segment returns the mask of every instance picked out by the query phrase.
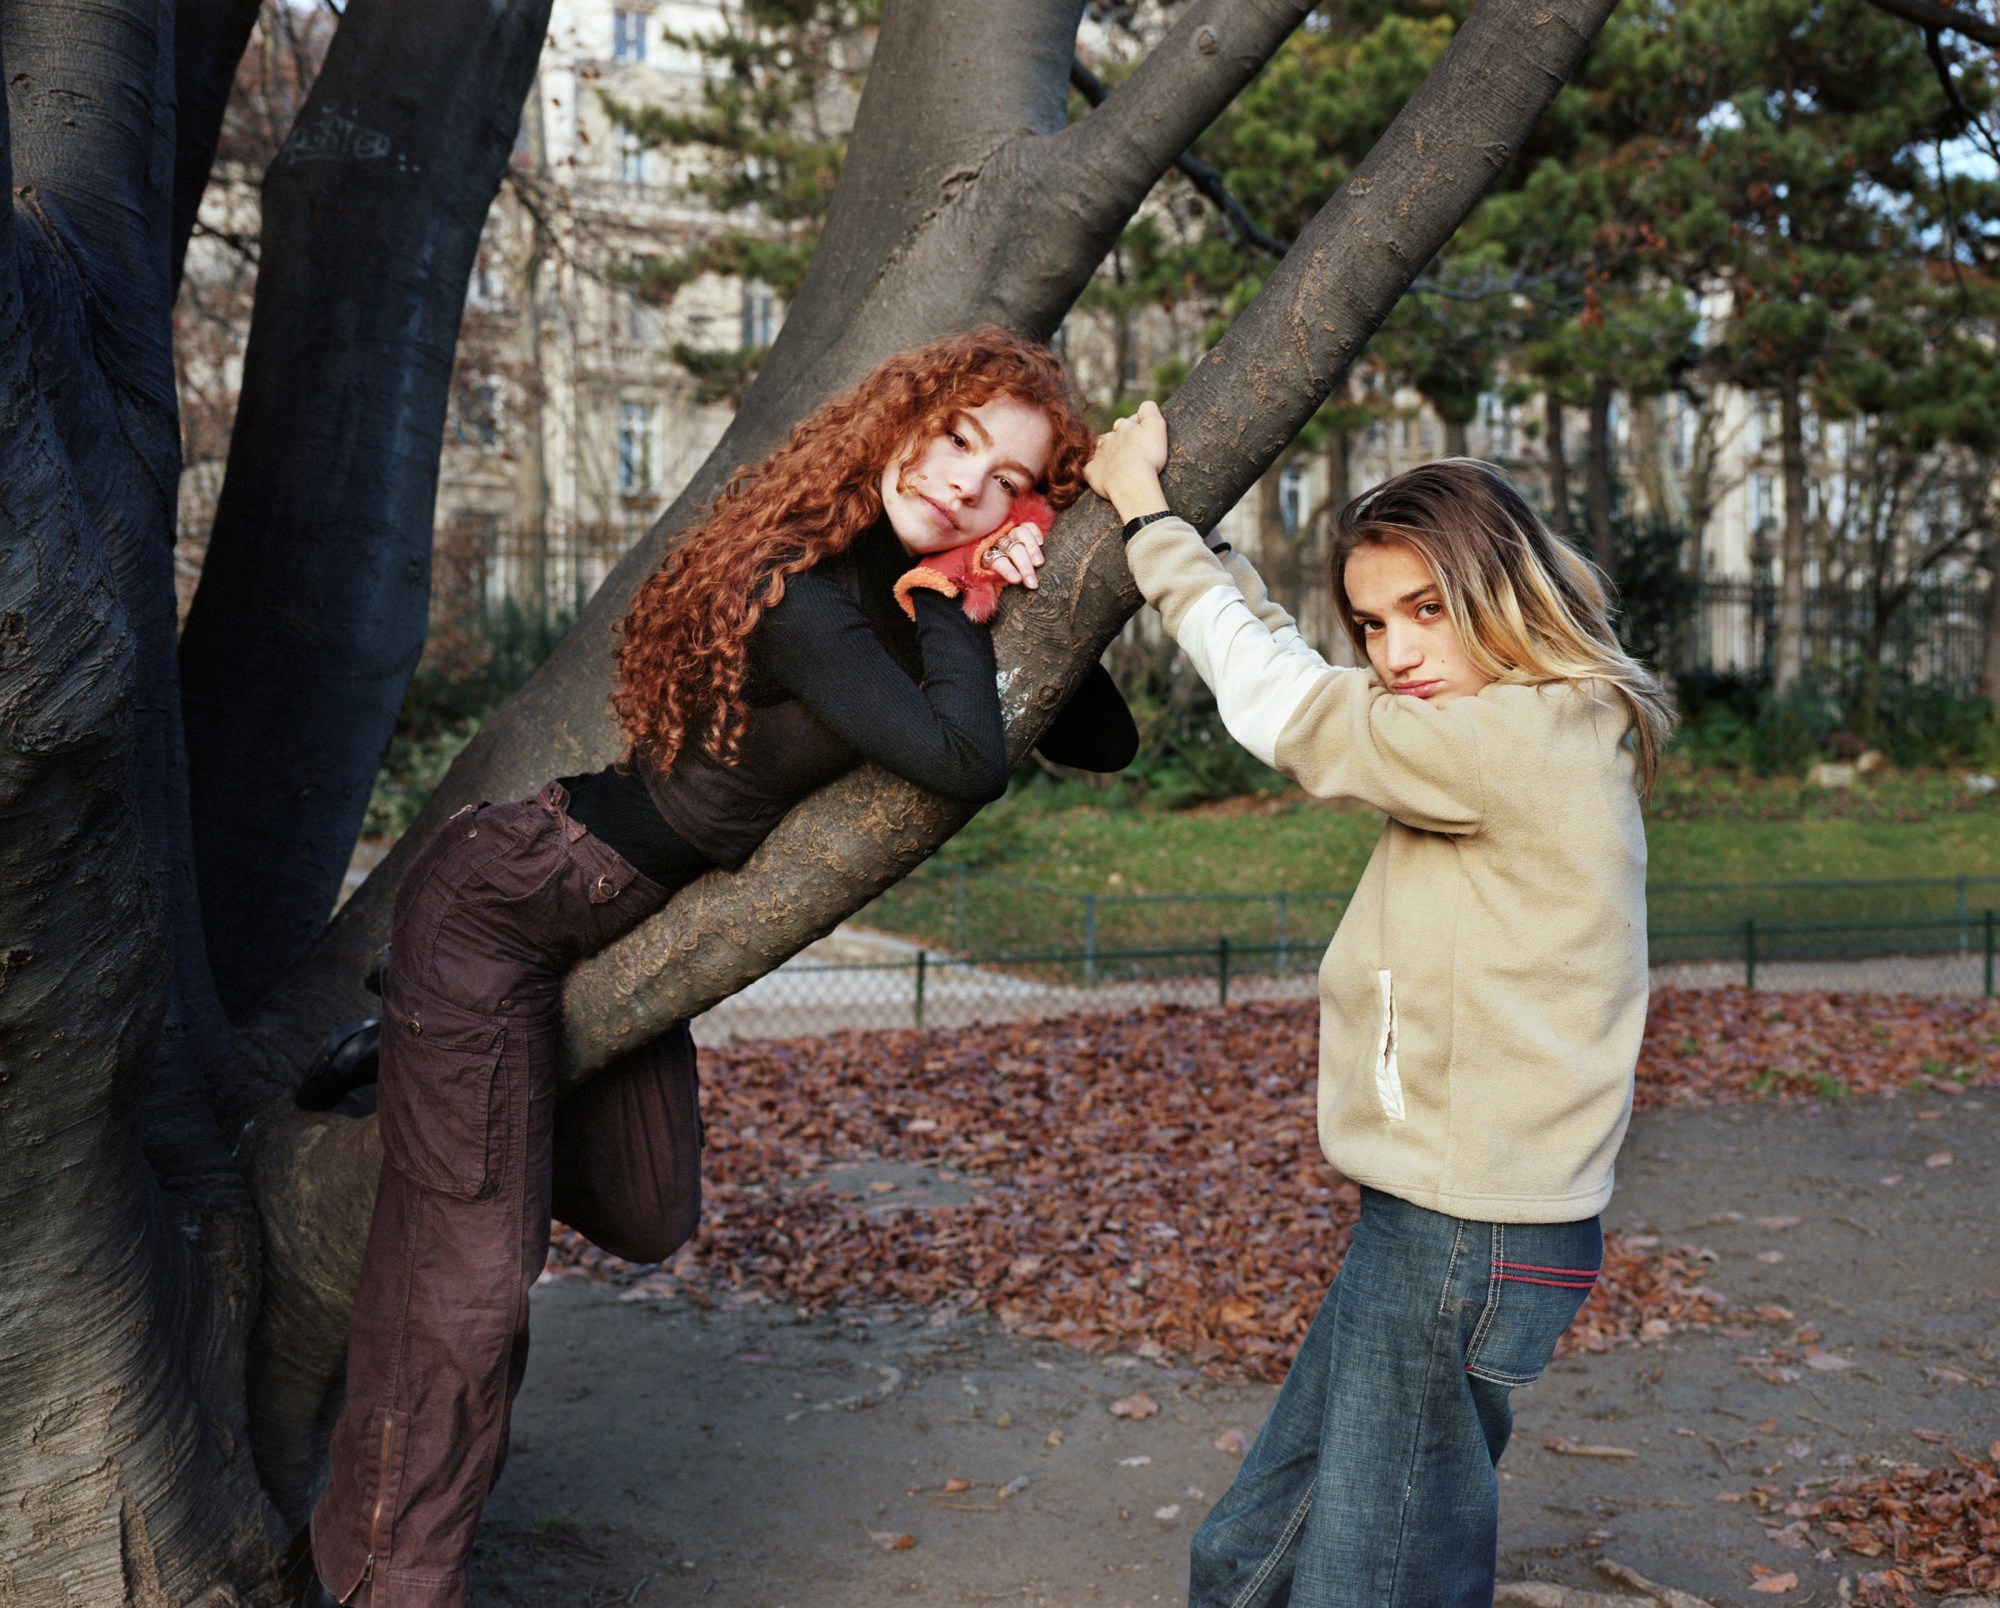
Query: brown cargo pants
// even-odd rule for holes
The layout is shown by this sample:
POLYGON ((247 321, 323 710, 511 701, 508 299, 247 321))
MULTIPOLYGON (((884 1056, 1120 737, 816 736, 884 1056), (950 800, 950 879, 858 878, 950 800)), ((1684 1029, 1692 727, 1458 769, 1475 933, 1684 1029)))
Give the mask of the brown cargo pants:
POLYGON ((663 1260, 692 1233, 699 1215, 699 1132, 693 1047, 684 1025, 600 1074, 558 1109, 553 1098, 562 974, 662 906, 669 894, 567 816, 565 791, 553 782, 536 799, 460 811, 412 863, 396 892, 384 1000, 377 1110, 385 1159, 350 1329, 345 1401, 330 1442, 331 1479, 312 1516, 312 1548, 321 1581, 343 1601, 379 1608, 462 1608, 468 1596, 466 1567, 480 1513, 506 1459, 510 1408, 526 1368, 529 1290, 544 1266, 552 1209, 603 1247, 635 1261, 663 1260))

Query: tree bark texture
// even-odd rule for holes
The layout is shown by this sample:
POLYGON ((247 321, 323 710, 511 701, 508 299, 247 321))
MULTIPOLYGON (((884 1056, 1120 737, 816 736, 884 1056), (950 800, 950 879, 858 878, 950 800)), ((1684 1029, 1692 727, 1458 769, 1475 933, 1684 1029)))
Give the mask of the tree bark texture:
POLYGON ((263 1581, 282 1537, 250 1458, 242 1391, 244 1333, 255 1298, 255 1227, 244 1187, 208 1117, 196 1056, 202 971, 179 788, 170 555, 176 447, 168 344, 172 105, 169 18, 161 7, 135 2, 0 11, 0 69, 8 90, 1 158, 15 194, 14 226, 0 249, 0 1156, 0 1357, 0 1597, 10 1602, 189 1602, 216 1580, 263 1581))
POLYGON ((1774 689, 1781 694, 1800 678, 1806 665, 1805 576, 1807 556, 1806 503, 1806 470, 1803 433, 1802 378, 1796 371, 1787 371, 1779 380, 1780 440, 1784 509, 1781 533, 1780 578, 1774 657, 1774 689))
POLYGON ((2000 541, 1988 545, 1982 556, 1982 566, 1986 572, 1987 582, 1984 600, 1982 646, 1977 690, 1979 696, 2000 705, 2000 541))
POLYGON ((389 0, 353 0, 298 121, 264 180, 260 275, 227 471, 203 572, 182 638, 195 843, 208 951, 222 1002, 241 1017, 304 953, 332 910, 368 798, 426 633, 435 492, 452 362, 481 228, 499 186, 544 37, 550 0, 444 0, 416 9, 389 0))

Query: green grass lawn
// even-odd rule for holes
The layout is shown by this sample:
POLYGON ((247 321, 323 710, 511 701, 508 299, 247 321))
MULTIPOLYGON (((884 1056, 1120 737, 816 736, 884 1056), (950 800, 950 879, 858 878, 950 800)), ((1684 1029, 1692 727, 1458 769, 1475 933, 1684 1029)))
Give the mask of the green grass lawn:
MULTIPOLYGON (((1270 943, 1279 914, 1272 899, 1228 903, 1162 898, 1179 894, 1290 894, 1283 917, 1288 938, 1324 943, 1344 907, 1308 897, 1352 888, 1382 827, 1374 811, 1315 803, 1295 794, 1172 811, 1088 802, 1081 790, 1026 787, 983 812, 930 865, 872 906, 862 921, 965 952, 1079 947, 1089 924, 1098 948, 1211 941, 1223 933, 1242 943, 1270 943)), ((1955 890, 1839 889, 1676 897, 1665 890, 1676 884, 2000 876, 2000 802, 1947 777, 1892 777, 1834 797, 1795 784, 1681 777, 1665 788, 1647 822, 1655 926, 1813 920, 1861 921, 1945 915, 1956 905, 1955 890)), ((1969 890, 1970 909, 2000 902, 1998 882, 1969 890)))

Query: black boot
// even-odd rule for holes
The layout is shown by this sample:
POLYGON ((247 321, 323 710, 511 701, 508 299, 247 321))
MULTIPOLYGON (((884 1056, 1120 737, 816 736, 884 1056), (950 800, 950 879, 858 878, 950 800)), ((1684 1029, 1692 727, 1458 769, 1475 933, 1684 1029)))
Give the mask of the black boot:
POLYGON ((380 1019, 371 1018, 337 1027, 325 1041, 295 1092, 295 1103, 308 1112, 330 1110, 351 1091, 377 1081, 380 1038, 380 1019))

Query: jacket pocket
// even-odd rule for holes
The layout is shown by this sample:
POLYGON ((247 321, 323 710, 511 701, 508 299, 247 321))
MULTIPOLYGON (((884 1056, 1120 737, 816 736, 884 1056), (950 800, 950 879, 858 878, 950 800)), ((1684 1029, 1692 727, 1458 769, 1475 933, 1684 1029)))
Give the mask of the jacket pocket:
POLYGON ((1397 1024, 1392 975, 1386 968, 1377 971, 1380 1002, 1380 1031, 1374 1065, 1374 1078, 1378 1102, 1385 1117, 1394 1123, 1407 1120, 1397 1057, 1397 1024))
POLYGON ((426 993, 394 987, 393 974, 385 1009, 378 1096, 378 1114, 385 1161, 419 1185, 454 1199, 471 1200, 485 1195, 497 1181, 504 1126, 495 1112, 497 1070, 505 1048, 506 1024, 426 993))

